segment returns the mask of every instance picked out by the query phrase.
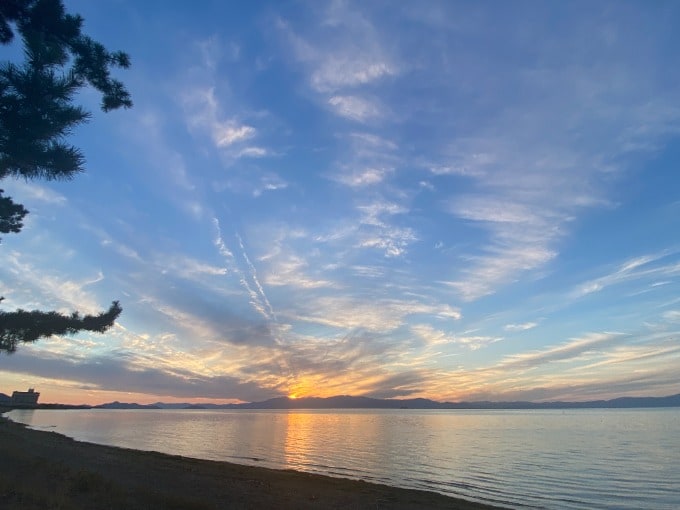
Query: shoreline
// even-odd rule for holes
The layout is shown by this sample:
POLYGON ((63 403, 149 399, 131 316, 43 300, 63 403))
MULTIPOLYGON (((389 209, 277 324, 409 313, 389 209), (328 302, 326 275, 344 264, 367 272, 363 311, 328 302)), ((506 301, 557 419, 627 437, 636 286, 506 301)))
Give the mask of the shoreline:
POLYGON ((0 506, 9 509, 59 508, 63 509, 108 508, 148 509, 156 508, 204 510, 221 508, 264 509, 325 509, 329 508, 382 509, 431 509, 490 510, 505 508, 442 495, 438 493, 390 486, 289 470, 281 470, 214 461, 80 442, 58 433, 31 429, 2 415, 0 421, 0 506))

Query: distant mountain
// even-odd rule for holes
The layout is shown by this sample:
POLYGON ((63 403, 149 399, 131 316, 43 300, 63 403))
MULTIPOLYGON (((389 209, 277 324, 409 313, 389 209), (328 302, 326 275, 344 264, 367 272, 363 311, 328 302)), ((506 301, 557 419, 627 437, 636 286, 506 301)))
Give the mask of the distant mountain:
MULTIPOLYGON (((153 404, 122 403, 117 401, 94 406, 76 406, 56 404, 39 404, 38 408, 50 409, 54 408, 103 409, 184 409, 205 410, 228 409, 386 409, 572 409, 619 408, 643 408, 680 407, 680 394, 663 397, 624 397, 608 400, 599 400, 580 402, 557 401, 553 402, 531 402, 525 401, 503 402, 484 401, 464 402, 439 402, 423 398, 407 399, 376 399, 368 397, 343 395, 325 398, 315 397, 292 399, 285 397, 273 398, 265 401, 239 404, 185 403, 169 403, 157 402, 153 404)), ((8 406, 12 399, 7 395, 0 392, 0 405, 8 406)))
POLYGON ((339 396, 326 398, 308 398, 290 399, 285 397, 272 399, 262 402, 231 405, 230 408, 255 409, 336 409, 348 408, 403 409, 557 409, 580 408, 621 408, 644 407, 675 407, 680 406, 680 394, 667 397, 626 397, 609 400, 605 400, 581 402, 542 402, 538 403, 522 401, 510 402, 492 402, 488 401, 468 402, 439 402, 421 398, 411 399, 374 399, 366 397, 339 396))
POLYGON ((112 402, 94 406, 91 408, 98 409, 161 409, 156 405, 146 405, 134 403, 123 403, 116 401, 112 402))
POLYGON ((227 404, 202 403, 198 404, 186 402, 184 403, 169 403, 157 402, 151 405, 155 406, 161 409, 174 409, 178 410, 187 409, 205 409, 203 410, 221 409, 226 408, 227 404))
POLYGON ((207 404, 175 403, 167 404, 160 402, 144 408, 181 409, 564 409, 587 408, 640 408, 663 407, 680 407, 680 394, 664 397, 623 397, 610 400, 601 400, 581 402, 529 402, 525 401, 505 402, 480 401, 474 402, 439 402, 423 398, 407 399, 376 399, 368 397, 342 396, 337 396, 325 398, 313 397, 291 399, 287 397, 279 397, 260 402, 237 404, 207 404))

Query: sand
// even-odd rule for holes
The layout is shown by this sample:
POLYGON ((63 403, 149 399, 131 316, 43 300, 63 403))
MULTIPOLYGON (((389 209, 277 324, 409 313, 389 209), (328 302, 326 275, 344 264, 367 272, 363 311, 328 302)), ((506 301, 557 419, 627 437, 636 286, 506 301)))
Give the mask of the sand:
POLYGON ((278 470, 182 457, 79 442, 53 432, 33 430, 2 417, 0 421, 0 509, 35 509, 251 509, 447 509, 476 510, 498 508, 448 497, 431 492, 403 489, 363 482, 285 470, 278 470))

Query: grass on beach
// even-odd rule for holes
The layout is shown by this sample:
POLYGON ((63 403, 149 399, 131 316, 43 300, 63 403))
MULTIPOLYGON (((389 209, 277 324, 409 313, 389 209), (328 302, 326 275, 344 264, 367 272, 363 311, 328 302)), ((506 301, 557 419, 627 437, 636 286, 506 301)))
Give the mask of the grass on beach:
POLYGON ((491 509, 492 507, 422 491, 395 488, 381 485, 304 473, 210 461, 82 443, 53 432, 32 430, 0 417, 0 508, 9 510, 138 509, 202 510, 227 508, 232 509, 443 509, 475 510, 491 509))

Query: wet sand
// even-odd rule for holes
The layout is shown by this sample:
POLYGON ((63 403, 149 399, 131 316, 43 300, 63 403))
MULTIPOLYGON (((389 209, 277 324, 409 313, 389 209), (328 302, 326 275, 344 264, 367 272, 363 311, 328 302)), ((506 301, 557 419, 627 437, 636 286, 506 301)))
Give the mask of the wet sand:
POLYGON ((446 509, 477 510, 499 508, 452 498, 430 492, 397 488, 364 482, 284 470, 278 470, 182 457, 79 442, 53 432, 32 430, 2 417, 0 421, 0 508, 7 509, 156 509, 446 509))

